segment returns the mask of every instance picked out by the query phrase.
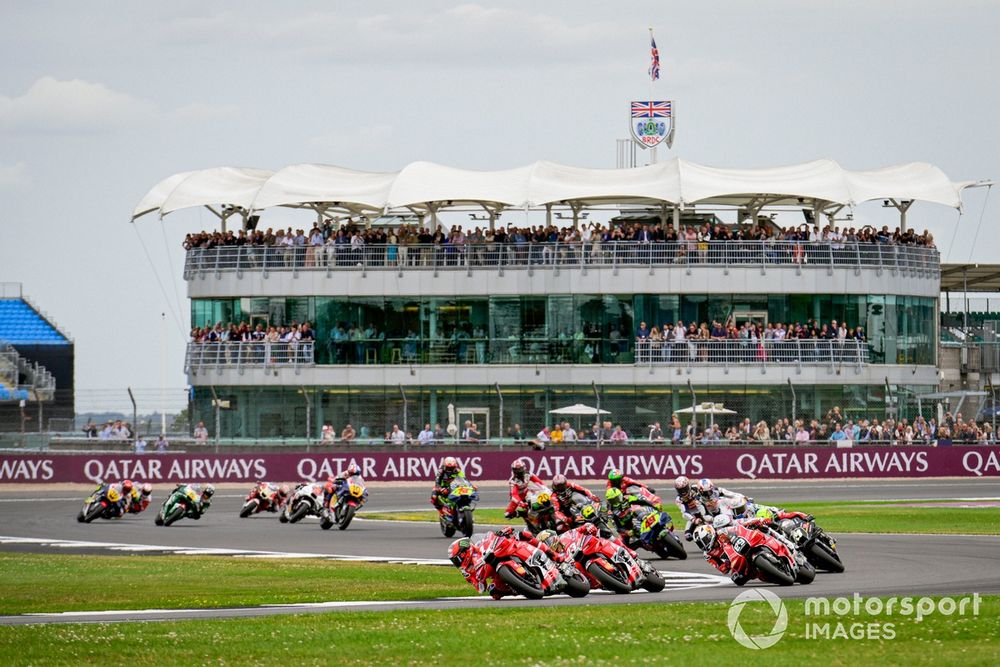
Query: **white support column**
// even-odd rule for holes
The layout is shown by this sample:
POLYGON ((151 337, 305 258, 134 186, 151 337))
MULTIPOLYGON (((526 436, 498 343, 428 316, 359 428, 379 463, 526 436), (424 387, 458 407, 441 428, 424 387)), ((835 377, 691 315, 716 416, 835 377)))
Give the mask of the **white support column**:
POLYGON ((680 205, 675 205, 672 209, 672 226, 675 231, 679 231, 680 223, 680 205))
POLYGON ((550 227, 552 224, 552 204, 545 204, 546 218, 546 227, 550 227))

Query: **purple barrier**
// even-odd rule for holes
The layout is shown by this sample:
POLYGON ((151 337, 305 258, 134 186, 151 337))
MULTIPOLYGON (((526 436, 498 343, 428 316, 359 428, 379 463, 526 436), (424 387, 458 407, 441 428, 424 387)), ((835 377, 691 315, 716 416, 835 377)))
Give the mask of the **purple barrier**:
POLYGON ((69 482, 78 483, 127 478, 153 482, 251 482, 264 479, 282 481, 325 479, 354 461, 362 468, 365 478, 374 481, 431 481, 443 456, 454 455, 471 480, 506 480, 512 460, 522 458, 533 472, 546 479, 560 473, 580 479, 604 477, 611 468, 621 468, 627 475, 643 479, 672 478, 676 476, 759 479, 916 477, 1000 477, 1000 448, 978 446, 938 448, 913 446, 889 448, 804 448, 616 450, 556 450, 515 454, 508 452, 452 452, 437 449, 414 452, 362 452, 323 454, 289 453, 201 455, 197 454, 136 455, 20 454, 0 456, 0 483, 69 482))

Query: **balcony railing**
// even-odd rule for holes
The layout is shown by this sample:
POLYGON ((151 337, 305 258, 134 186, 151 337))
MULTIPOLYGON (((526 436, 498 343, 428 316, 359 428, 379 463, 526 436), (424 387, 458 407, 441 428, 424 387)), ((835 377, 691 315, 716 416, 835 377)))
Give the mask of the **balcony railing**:
POLYGON ((353 246, 345 244, 288 247, 258 246, 228 246, 189 249, 186 256, 185 279, 210 272, 283 271, 450 270, 488 270, 553 268, 690 266, 733 267, 861 268, 909 272, 935 278, 940 270, 938 250, 931 248, 873 243, 774 241, 660 242, 646 243, 627 241, 595 243, 496 243, 423 245, 373 245, 353 246))
POLYGON ((209 343, 188 343, 184 371, 189 372, 207 368, 288 368, 296 371, 302 367, 315 365, 315 353, 313 341, 283 342, 256 341, 252 342, 227 342, 209 343))
MULTIPOLYGON (((704 365, 757 366, 766 364, 787 365, 868 365, 870 361, 867 342, 853 339, 841 340, 798 339, 757 341, 736 339, 700 340, 677 341, 634 341, 634 351, 629 349, 628 341, 603 341, 604 345, 611 347, 610 359, 620 359, 619 365, 691 367, 704 365)), ((600 341, 575 340, 563 341, 537 340, 533 342, 477 339, 454 341, 424 341, 413 339, 362 340, 330 342, 325 358, 333 365, 454 364, 597 364, 594 348, 600 341)), ((188 343, 186 370, 217 367, 287 367, 296 369, 315 365, 314 343, 218 342, 214 343, 188 343)))

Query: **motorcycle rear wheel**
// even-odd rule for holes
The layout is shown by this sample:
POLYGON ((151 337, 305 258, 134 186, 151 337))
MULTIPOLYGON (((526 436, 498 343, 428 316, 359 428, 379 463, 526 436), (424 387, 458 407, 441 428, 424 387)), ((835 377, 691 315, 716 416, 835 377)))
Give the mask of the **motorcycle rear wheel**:
POLYGON ((766 581, 784 586, 790 586, 794 584, 795 580, 792 576, 769 558, 767 554, 763 553, 759 553, 753 559, 753 563, 756 569, 763 574, 766 581))
POLYGON ((631 585, 621 579, 620 573, 613 574, 601 566, 596 562, 590 562, 587 567, 588 573, 598 581, 605 590, 611 591, 617 594, 626 594, 632 591, 631 585))
POLYGON ((661 536, 660 542, 663 546, 664 550, 668 557, 672 557, 679 560, 686 560, 688 555, 683 545, 680 541, 672 532, 664 531, 661 536))
POLYGON ((814 581, 816 574, 816 570, 810 562, 806 561, 799 566, 798 575, 796 579, 797 582, 804 585, 812 583, 814 581))
POLYGON ((508 586, 517 593, 529 599, 537 600, 544 598, 544 593, 542 589, 535 585, 533 581, 530 582, 514 571, 512 567, 505 563, 499 566, 497 570, 498 577, 508 586))
POLYGON ((562 591, 571 597, 578 598, 585 597, 591 590, 589 582, 578 572, 574 572, 572 576, 566 577, 566 588, 562 591))
POLYGON ((445 516, 441 516, 439 520, 441 530, 444 536, 449 538, 453 536, 456 532, 456 528, 445 516))
POLYGON ((828 546, 819 540, 816 540, 805 554, 809 561, 813 563, 816 568, 825 570, 836 573, 842 573, 846 569, 838 554, 830 550, 828 546))

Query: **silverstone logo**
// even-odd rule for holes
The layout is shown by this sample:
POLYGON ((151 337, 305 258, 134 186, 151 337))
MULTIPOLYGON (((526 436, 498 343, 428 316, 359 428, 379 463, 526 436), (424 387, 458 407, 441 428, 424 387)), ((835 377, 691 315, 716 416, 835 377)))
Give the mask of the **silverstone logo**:
POLYGON ((769 648, 777 643, 783 636, 788 626, 788 614, 783 602, 779 596, 765 589, 755 588, 742 592, 734 599, 729 608, 727 621, 729 630, 732 636, 740 645, 753 650, 760 650, 769 648), (748 635, 740 623, 740 617, 747 604, 763 602, 768 605, 775 616, 775 622, 769 633, 761 635, 748 635))

